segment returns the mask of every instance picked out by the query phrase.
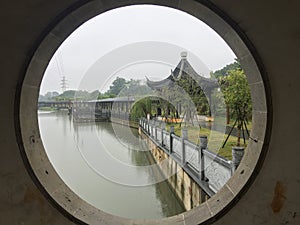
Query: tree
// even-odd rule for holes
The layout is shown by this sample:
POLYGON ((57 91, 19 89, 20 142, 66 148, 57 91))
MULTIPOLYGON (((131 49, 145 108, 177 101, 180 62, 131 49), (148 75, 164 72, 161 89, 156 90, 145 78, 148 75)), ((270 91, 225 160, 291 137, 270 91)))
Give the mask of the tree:
POLYGON ((217 79, 220 77, 222 77, 227 76, 229 71, 234 70, 242 70, 241 66, 238 60, 236 59, 235 58, 235 62, 232 63, 227 65, 221 69, 216 71, 213 73, 211 73, 211 77, 213 77, 217 79))
MULTIPOLYGON (((219 82, 219 83, 223 90, 224 88, 224 86, 228 85, 226 82, 226 77, 229 75, 230 71, 238 70, 242 70, 241 66, 238 60, 236 59, 235 58, 235 62, 232 63, 227 65, 221 69, 214 72, 211 72, 210 76, 217 79, 219 82)), ((230 112, 231 110, 229 105, 226 105, 226 124, 229 125, 230 123, 231 115, 230 117, 230 112)), ((223 98, 223 96, 222 92, 220 96, 219 94, 219 98, 223 98)))
POLYGON ((108 92, 106 92, 103 94, 99 93, 98 98, 97 96, 97 100, 105 99, 110 98, 112 98, 117 97, 113 94, 109 94, 108 92))
POLYGON ((40 94, 38 100, 39 102, 46 101, 47 101, 47 98, 45 96, 41 95, 40 94))
POLYGON ((252 108, 251 103, 251 98, 250 91, 246 77, 243 70, 235 69, 237 70, 229 70, 227 76, 222 78, 221 85, 222 92, 224 96, 226 105, 232 110, 232 117, 235 117, 238 131, 237 138, 237 146, 240 146, 240 138, 241 130, 250 117, 252 108))
POLYGON ((97 100, 98 98, 101 94, 98 90, 94 90, 96 91, 91 92, 88 97, 88 100, 97 100))
POLYGON ((55 98, 60 94, 58 92, 54 91, 50 92, 47 92, 43 98, 43 100, 47 101, 51 101, 55 100, 55 98))
POLYGON ((107 94, 111 95, 118 96, 121 91, 127 88, 127 81, 123 78, 117 77, 113 82, 108 91, 107 90, 107 94))
POLYGON ((122 89, 122 91, 120 93, 121 96, 143 96, 152 94, 154 92, 149 87, 143 84, 142 84, 141 80, 130 79, 130 80, 126 82, 126 86, 127 88, 122 89))
POLYGON ((147 97, 135 102, 135 103, 132 108, 130 114, 130 120, 133 121, 138 121, 140 118, 145 117, 146 117, 148 113, 151 113, 152 107, 151 101, 152 103, 151 97, 147 97))
POLYGON ((74 100, 74 95, 75 97, 76 91, 74 90, 68 90, 64 92, 56 97, 56 101, 61 101, 70 100, 74 100))
POLYGON ((177 82, 178 86, 180 86, 188 95, 192 101, 196 108, 198 114, 207 115, 211 115, 209 103, 204 91, 201 87, 199 83, 192 78, 188 76, 185 76, 177 82))

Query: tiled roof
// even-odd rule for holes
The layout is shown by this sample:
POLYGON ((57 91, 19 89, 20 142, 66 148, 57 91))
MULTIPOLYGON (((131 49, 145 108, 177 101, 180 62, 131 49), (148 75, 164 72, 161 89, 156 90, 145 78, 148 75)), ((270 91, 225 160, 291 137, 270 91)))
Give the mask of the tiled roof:
POLYGON ((179 63, 171 74, 166 79, 159 81, 152 81, 147 78, 147 85, 153 89, 159 89, 166 86, 170 87, 170 85, 173 85, 175 81, 182 78, 182 77, 189 76, 197 82, 203 90, 207 90, 216 88, 219 86, 217 81, 213 79, 203 77, 196 72, 187 60, 186 55, 183 55, 186 57, 182 57, 182 58, 179 63))

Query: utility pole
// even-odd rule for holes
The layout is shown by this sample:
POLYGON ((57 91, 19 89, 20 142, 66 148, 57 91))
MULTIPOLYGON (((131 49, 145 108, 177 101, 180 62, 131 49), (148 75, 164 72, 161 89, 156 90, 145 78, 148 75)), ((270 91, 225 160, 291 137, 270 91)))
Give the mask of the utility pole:
POLYGON ((65 92, 67 88, 67 81, 65 76, 63 76, 61 82, 61 86, 62 92, 65 92))

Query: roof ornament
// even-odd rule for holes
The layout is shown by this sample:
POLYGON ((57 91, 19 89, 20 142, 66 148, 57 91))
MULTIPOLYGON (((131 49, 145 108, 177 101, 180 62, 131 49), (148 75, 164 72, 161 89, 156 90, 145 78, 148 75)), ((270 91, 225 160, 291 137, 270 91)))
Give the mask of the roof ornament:
POLYGON ((183 51, 182 53, 181 51, 181 64, 179 74, 177 79, 180 80, 182 76, 184 64, 184 60, 188 59, 187 58, 187 52, 183 51))
POLYGON ((186 59, 187 57, 187 53, 188 52, 185 51, 181 52, 181 57, 182 59, 186 59))

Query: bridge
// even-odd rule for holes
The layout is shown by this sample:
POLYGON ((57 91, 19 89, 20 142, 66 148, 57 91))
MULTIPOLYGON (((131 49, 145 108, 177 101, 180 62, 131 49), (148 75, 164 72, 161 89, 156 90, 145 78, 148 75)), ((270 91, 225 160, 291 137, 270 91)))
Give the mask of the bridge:
POLYGON ((38 104, 38 109, 46 107, 49 108, 53 108, 58 110, 63 109, 67 109, 72 108, 73 102, 71 101, 39 101, 38 104))
POLYGON ((74 120, 80 122, 84 122, 102 120, 108 120, 112 117, 121 119, 128 120, 129 116, 130 110, 135 101, 135 97, 119 97, 115 98, 110 98, 98 100, 82 101, 44 101, 38 102, 38 109, 46 107, 52 108, 58 110, 64 109, 68 109, 70 114, 72 113, 74 120))

